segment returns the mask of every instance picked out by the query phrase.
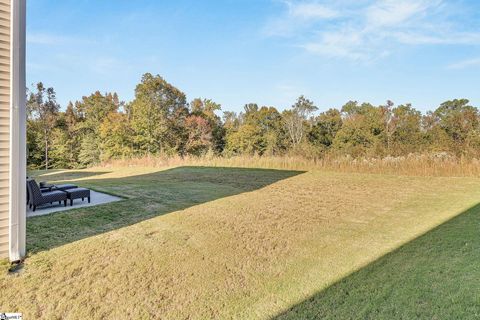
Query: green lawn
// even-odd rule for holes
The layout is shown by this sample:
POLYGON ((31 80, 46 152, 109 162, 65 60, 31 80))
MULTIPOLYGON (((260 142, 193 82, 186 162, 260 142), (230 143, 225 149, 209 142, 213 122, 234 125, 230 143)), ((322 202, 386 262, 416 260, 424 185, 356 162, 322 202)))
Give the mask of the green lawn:
POLYGON ((127 197, 120 202, 29 219, 27 228, 29 256, 22 267, 10 274, 5 263, 0 274, 0 311, 23 312, 26 318, 59 318, 76 319, 84 317, 117 319, 121 317, 176 319, 304 319, 321 318, 424 319, 478 318, 480 314, 480 194, 480 180, 472 178, 435 178, 356 174, 311 171, 307 172, 225 168, 180 167, 166 170, 147 168, 123 168, 52 172, 38 178, 42 180, 75 182, 79 185, 127 197))
POLYGON ((275 319, 439 319, 480 319, 480 205, 477 205, 461 215, 436 228, 430 232, 392 252, 326 289, 315 294, 281 314, 275 319))

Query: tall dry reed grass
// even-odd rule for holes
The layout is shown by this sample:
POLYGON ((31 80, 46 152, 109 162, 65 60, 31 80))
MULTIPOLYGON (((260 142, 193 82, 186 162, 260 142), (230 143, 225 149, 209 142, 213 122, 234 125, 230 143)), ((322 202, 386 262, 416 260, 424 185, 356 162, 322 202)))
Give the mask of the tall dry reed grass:
POLYGON ((325 170, 341 172, 348 172, 420 176, 437 176, 480 177, 480 160, 474 159, 459 158, 445 153, 438 153, 434 154, 413 154, 403 157, 367 158, 355 159, 349 156, 339 157, 327 157, 320 159, 309 159, 298 156, 243 156, 227 157, 205 156, 201 157, 157 156, 113 160, 103 163, 100 167, 159 167, 196 166, 229 167, 260 168, 290 170, 325 170))

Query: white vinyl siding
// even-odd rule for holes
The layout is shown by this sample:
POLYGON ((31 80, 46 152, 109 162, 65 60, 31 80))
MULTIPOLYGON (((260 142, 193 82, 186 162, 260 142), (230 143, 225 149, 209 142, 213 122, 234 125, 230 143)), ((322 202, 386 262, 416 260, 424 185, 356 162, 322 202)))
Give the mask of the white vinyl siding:
POLYGON ((10 126, 10 88, 11 84, 10 67, 11 61, 10 57, 11 47, 11 34, 10 30, 11 12, 10 0, 0 0, 0 258, 7 258, 9 253, 9 162, 10 126))

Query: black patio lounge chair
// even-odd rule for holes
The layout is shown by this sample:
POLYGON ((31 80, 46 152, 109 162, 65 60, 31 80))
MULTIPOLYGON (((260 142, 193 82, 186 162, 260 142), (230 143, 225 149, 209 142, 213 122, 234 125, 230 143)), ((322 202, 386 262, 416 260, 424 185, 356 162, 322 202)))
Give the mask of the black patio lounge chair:
POLYGON ((52 204, 58 201, 60 205, 63 201, 65 207, 67 204, 67 195, 64 191, 59 191, 41 192, 40 188, 34 179, 32 179, 27 181, 28 190, 29 194, 29 207, 35 211, 38 206, 49 203, 52 204))
POLYGON ((49 184, 45 182, 41 182, 38 184, 40 189, 42 193, 44 192, 48 192, 53 191, 54 185, 49 184))

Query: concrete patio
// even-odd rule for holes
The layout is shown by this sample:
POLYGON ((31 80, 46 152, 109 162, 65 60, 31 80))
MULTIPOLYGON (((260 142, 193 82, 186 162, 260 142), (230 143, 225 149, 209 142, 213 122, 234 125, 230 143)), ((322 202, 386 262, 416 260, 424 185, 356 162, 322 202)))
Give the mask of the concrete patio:
POLYGON ((70 206, 70 202, 68 202, 67 207, 64 207, 63 202, 60 206, 57 202, 52 205, 48 204, 37 207, 35 212, 27 207, 27 217, 32 217, 46 215, 57 212, 60 212, 75 209, 95 206, 123 200, 122 198, 103 193, 98 192, 91 190, 91 203, 88 203, 87 199, 83 200, 79 199, 74 200, 73 205, 74 206, 70 206))

